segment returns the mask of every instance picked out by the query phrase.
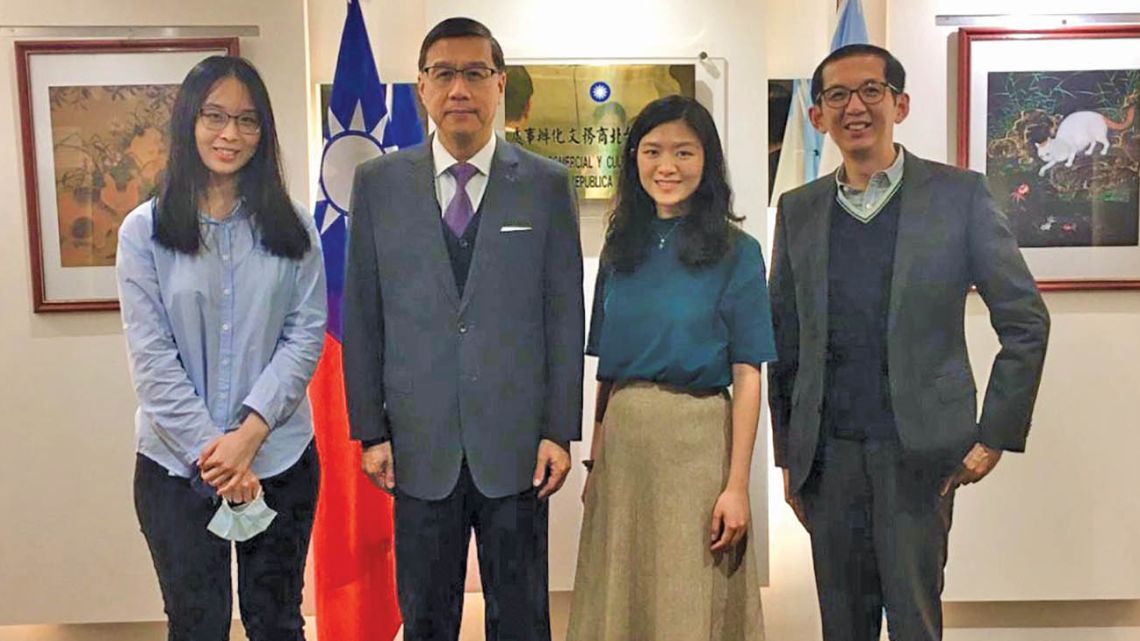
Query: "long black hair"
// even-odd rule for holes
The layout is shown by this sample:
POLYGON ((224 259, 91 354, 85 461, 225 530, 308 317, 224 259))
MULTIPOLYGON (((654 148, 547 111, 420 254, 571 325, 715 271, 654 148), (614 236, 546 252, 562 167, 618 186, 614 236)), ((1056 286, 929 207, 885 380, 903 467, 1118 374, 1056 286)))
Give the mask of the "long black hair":
POLYGON ((656 204, 641 185, 637 163, 637 151, 642 138, 659 125, 680 120, 691 128, 701 142, 704 153, 704 165, 700 182, 689 200, 689 210, 677 228, 679 260, 688 268, 697 268, 717 263, 730 252, 734 223, 744 219, 733 215, 731 208, 732 193, 727 181, 724 155, 714 122, 708 111, 694 99, 673 94, 651 102, 635 117, 623 147, 617 194, 610 217, 602 261, 621 272, 633 271, 645 258, 653 241, 652 223, 656 216, 656 204))
POLYGON ((265 85, 255 68, 243 58, 231 56, 213 56, 203 60, 189 72, 181 85, 172 109, 169 154, 164 176, 158 188, 155 210, 154 237, 161 246, 186 254, 198 254, 202 243, 199 221, 199 200, 205 193, 210 172, 203 162, 197 147, 195 131, 200 109, 216 83, 228 77, 236 78, 249 92, 261 125, 258 146, 249 161, 238 173, 238 190, 252 216, 263 246, 274 255, 295 259, 303 257, 311 247, 310 238, 284 186, 275 121, 265 85))

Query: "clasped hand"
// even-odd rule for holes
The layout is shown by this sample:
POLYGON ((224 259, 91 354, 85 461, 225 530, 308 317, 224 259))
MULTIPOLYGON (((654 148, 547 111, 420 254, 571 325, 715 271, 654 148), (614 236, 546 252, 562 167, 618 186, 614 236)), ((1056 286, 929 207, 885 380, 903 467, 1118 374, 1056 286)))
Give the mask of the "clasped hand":
POLYGON ((269 432, 269 427, 258 414, 251 412, 239 428, 226 433, 211 441, 203 450, 197 462, 202 479, 216 490, 218 495, 232 503, 244 503, 255 499, 261 489, 260 480, 249 470, 253 460, 269 432))

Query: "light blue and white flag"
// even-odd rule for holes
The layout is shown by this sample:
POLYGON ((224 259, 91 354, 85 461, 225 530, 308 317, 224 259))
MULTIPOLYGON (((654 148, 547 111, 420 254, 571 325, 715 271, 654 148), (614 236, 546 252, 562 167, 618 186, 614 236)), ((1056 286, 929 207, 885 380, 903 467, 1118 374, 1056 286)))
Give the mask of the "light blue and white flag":
POLYGON ((823 142, 823 135, 816 131, 810 123, 809 112, 812 102, 810 94, 810 79, 794 79, 793 84, 791 102, 782 144, 779 163, 774 181, 770 207, 775 207, 783 193, 813 180, 818 176, 821 150, 823 142))
MULTIPOLYGON (((869 44, 870 40, 860 0, 844 0, 838 11, 838 19, 831 43, 832 52, 842 47, 853 44, 869 44)), ((842 162, 842 157, 838 148, 830 136, 824 136, 821 155, 817 175, 825 175, 837 169, 842 162)))

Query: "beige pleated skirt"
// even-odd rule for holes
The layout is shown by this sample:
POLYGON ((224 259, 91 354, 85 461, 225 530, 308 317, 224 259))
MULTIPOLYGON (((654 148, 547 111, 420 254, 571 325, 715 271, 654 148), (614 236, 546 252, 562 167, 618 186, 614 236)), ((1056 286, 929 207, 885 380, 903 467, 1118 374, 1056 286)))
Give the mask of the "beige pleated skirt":
POLYGON ((567 641, 762 641, 763 629, 760 588, 755 555, 748 538, 726 553, 710 552, 711 513, 728 477, 731 436, 731 403, 724 395, 696 396, 661 385, 635 381, 618 387, 612 394, 606 410, 602 452, 591 475, 586 501, 567 641))

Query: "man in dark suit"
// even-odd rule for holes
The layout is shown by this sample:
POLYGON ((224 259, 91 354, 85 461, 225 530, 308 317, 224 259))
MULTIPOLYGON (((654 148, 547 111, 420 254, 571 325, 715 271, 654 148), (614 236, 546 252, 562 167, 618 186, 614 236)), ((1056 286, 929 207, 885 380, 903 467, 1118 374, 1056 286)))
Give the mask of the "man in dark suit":
POLYGON ((419 93, 437 129, 430 144, 371 160, 357 168, 354 185, 344 315, 344 366, 351 435, 363 443, 363 470, 379 485, 394 492, 398 596, 408 640, 455 640, 459 633, 468 540, 474 528, 486 601, 486 639, 549 640, 546 498, 562 485, 570 465, 569 442, 580 438, 584 331, 582 262, 575 201, 564 167, 511 145, 493 134, 493 119, 506 84, 503 53, 488 29, 472 19, 454 18, 441 22, 425 36, 419 58, 419 93))
POLYGON ((885 609, 892 640, 927 641, 942 638, 941 593, 955 487, 986 477, 1006 450, 1023 452, 1044 362, 1050 317, 1005 220, 987 193, 983 176, 919 158, 893 143, 893 129, 910 111, 903 67, 887 50, 867 45, 853 45, 835 51, 818 66, 812 81, 812 124, 832 136, 844 158, 840 170, 784 195, 778 208, 770 286, 779 362, 769 366, 775 461, 784 471, 786 498, 810 533, 825 641, 876 641, 885 609), (1002 346, 993 363, 980 420, 964 332, 964 308, 971 285, 977 287, 1002 346))

